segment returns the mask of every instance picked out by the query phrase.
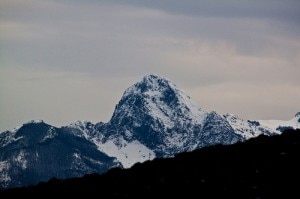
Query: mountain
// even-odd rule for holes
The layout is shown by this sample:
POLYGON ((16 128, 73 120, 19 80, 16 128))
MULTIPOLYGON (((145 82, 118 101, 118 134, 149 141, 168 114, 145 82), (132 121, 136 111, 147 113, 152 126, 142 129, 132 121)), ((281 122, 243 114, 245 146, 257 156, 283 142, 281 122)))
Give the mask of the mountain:
POLYGON ((13 187, 35 184, 41 181, 46 181, 54 177, 64 179, 64 178, 77 177, 87 173, 102 173, 113 167, 120 167, 120 163, 114 158, 108 156, 98 150, 95 145, 84 138, 75 135, 66 128, 56 128, 47 124, 42 121, 31 121, 23 125, 18 129, 13 132, 8 131, 0 134, 0 185, 2 188, 13 187))
POLYGON ((59 128, 46 124, 41 121, 33 121, 11 131, 7 131, 0 134, 0 188, 7 188, 34 184, 40 181, 48 180, 53 177, 60 178, 78 177, 88 173, 96 172, 101 173, 113 167, 121 167, 128 168, 138 162, 142 162, 156 158, 172 157, 176 154, 212 145, 220 144, 227 145, 246 140, 262 134, 269 135, 280 134, 284 129, 299 128, 300 124, 299 120, 300 114, 298 113, 295 118, 287 122, 254 121, 244 120, 234 115, 221 115, 215 112, 208 112, 202 109, 174 84, 170 80, 154 75, 147 75, 140 81, 128 88, 117 105, 110 121, 106 123, 101 122, 94 124, 87 121, 78 121, 72 124, 59 128))
POLYGON ((296 115, 292 119, 287 121, 279 120, 245 120, 236 116, 231 114, 227 114, 223 116, 230 124, 236 133, 242 136, 246 139, 252 138, 257 136, 261 134, 269 135, 280 134, 284 131, 290 129, 300 129, 300 112, 299 112, 295 114, 296 115))
POLYGON ((283 132, 284 130, 291 129, 300 129, 300 112, 296 113, 295 117, 288 121, 276 120, 258 120, 259 124, 263 126, 265 126, 270 129, 270 131, 276 132, 279 133, 283 132))
MULTIPOLYGON (((117 105, 110 121, 106 124, 100 126, 96 129, 106 137, 99 140, 100 147, 108 141, 115 140, 116 147, 121 151, 133 143, 137 142, 147 148, 147 150, 142 150, 141 153, 145 160, 155 157, 168 157, 180 152, 189 151, 209 145, 214 144, 231 144, 245 139, 241 136, 237 135, 226 119, 214 112, 209 113, 203 110, 199 107, 183 92, 179 89, 169 80, 154 75, 144 76, 143 80, 128 88, 124 93, 120 101, 117 105)), ((125 163, 124 167, 128 167, 132 166, 133 162, 125 163)), ((126 153, 129 158, 132 154, 126 153)))
POLYGON ((78 194, 83 193, 88 194, 95 193, 100 195, 105 198, 117 197, 120 198, 124 197, 128 198, 143 197, 182 197, 193 198, 196 194, 204 198, 299 198, 300 195, 297 181, 300 176, 300 164, 298 160, 300 153, 300 130, 287 130, 282 135, 269 136, 261 135, 255 138, 250 139, 245 142, 231 145, 218 145, 207 147, 191 152, 185 152, 177 155, 173 158, 157 159, 137 164, 129 169, 113 169, 102 175, 97 174, 87 175, 82 178, 76 178, 65 180, 52 179, 47 183, 41 183, 36 186, 3 191, 0 194, 12 197, 15 194, 25 196, 40 193, 46 194, 59 193, 78 194))
POLYGON ((276 134, 280 134, 281 132, 274 131, 272 130, 267 126, 261 125, 260 122, 256 121, 245 120, 235 115, 231 114, 227 114, 223 116, 229 123, 232 128, 234 129, 235 133, 239 134, 240 135, 244 138, 247 139, 254 137, 256 137, 262 134, 269 135, 276 134))

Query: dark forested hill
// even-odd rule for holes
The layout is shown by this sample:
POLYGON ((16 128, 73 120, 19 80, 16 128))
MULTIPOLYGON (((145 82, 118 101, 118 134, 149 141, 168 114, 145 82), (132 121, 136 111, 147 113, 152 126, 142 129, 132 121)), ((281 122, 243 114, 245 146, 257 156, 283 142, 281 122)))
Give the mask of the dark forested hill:
POLYGON ((244 142, 226 146, 218 145, 201 149, 196 151, 178 154, 173 158, 161 159, 157 159, 143 163, 139 163, 128 169, 113 169, 102 175, 94 174, 79 178, 64 180, 53 179, 46 183, 41 183, 37 186, 7 190, 0 192, 0 195, 5 194, 13 195, 14 194, 45 193, 58 194, 62 192, 67 193, 96 193, 99 198, 111 196, 118 196, 116 197, 129 196, 147 197, 156 196, 183 196, 212 197, 220 196, 225 197, 250 198, 299 198, 300 194, 299 184, 300 165, 299 161, 300 155, 300 130, 287 130, 282 135, 270 136, 270 137, 262 135, 244 142))

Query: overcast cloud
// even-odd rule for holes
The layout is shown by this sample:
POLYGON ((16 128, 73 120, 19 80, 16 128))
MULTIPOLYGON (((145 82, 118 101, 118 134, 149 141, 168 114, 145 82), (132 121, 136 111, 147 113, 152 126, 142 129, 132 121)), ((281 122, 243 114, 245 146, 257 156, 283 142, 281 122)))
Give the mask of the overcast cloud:
POLYGON ((1 0, 0 5, 0 131, 10 129, 32 119, 42 119, 57 126, 66 125, 77 120, 108 121, 124 90, 147 74, 154 73, 171 79, 205 110, 236 114, 246 119, 291 119, 300 108, 300 1, 296 0, 277 1, 273 0, 249 1, 225 0, 153 0, 149 1, 125 0, 1 0))

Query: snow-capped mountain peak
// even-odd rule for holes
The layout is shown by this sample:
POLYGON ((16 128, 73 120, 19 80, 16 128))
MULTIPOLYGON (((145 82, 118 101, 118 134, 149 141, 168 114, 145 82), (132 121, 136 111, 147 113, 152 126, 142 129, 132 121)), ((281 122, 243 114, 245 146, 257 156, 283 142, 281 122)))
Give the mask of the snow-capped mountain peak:
POLYGON ((126 90, 123 95, 123 97, 127 97, 125 96, 130 95, 137 93, 141 94, 142 93, 152 96, 154 96, 158 93, 155 92, 160 92, 162 91, 171 85, 172 85, 173 88, 176 87, 171 81, 165 78, 163 78, 157 75, 152 74, 150 75, 144 76, 143 79, 127 89, 126 90))
POLYGON ((238 135, 233 137, 234 132, 226 120, 221 116, 216 113, 209 113, 203 110, 194 102, 170 80, 154 75, 146 75, 143 79, 127 89, 118 104, 110 121, 99 130, 101 132, 106 132, 106 136, 115 138, 119 136, 123 139, 129 142, 137 140, 155 153, 157 157, 174 155, 179 152, 192 150, 196 148, 208 145, 208 138, 210 133, 214 132, 214 136, 218 135, 218 142, 231 143, 243 138, 238 135), (228 134, 226 141, 221 139, 222 136, 212 124, 214 119, 218 120, 217 124, 227 128, 226 131, 228 134), (202 131, 205 131, 204 136, 202 131))
POLYGON ((113 115, 112 121, 116 122, 116 118, 118 118, 118 123, 123 121, 119 119, 126 117, 128 119, 134 117, 140 113, 145 114, 150 117, 156 119, 167 128, 172 128, 178 120, 175 118, 184 118, 187 120, 193 120, 199 123, 203 121, 204 117, 207 113, 199 107, 185 93, 178 89, 176 85, 169 80, 155 75, 147 75, 139 82, 128 88, 125 92, 122 98, 117 106, 113 115))
POLYGON ((53 177, 74 177, 93 172, 104 172, 113 167, 119 166, 127 168, 138 162, 142 162, 157 157, 169 157, 181 152, 190 151, 203 147, 218 144, 231 144, 263 134, 270 135, 280 133, 287 128, 300 128, 300 112, 292 119, 288 121, 262 121, 252 121, 243 119, 231 114, 222 116, 215 112, 207 112, 203 110, 170 80, 156 75, 147 75, 140 81, 126 89, 113 114, 111 120, 107 123, 100 122, 95 124, 87 121, 78 121, 69 125, 58 128, 45 123, 41 120, 32 120, 13 130, 0 133, 0 188, 29 185, 42 180, 47 180, 53 177))
POLYGON ((33 124, 44 123, 44 121, 42 120, 31 120, 25 123, 23 124, 33 124))

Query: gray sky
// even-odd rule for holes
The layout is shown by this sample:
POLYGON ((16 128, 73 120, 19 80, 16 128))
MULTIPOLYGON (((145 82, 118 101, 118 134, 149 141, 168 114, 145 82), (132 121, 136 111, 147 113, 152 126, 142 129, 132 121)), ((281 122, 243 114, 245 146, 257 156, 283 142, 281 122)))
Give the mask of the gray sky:
POLYGON ((260 0, 256 1, 238 0, 114 0, 0 0, 0 131, 11 129, 31 119, 41 119, 57 126, 66 125, 77 120, 108 121, 113 112, 115 105, 121 97, 125 89, 147 74, 153 73, 169 78, 183 90, 205 110, 236 114, 246 119, 291 119, 300 108, 300 0, 260 0))

